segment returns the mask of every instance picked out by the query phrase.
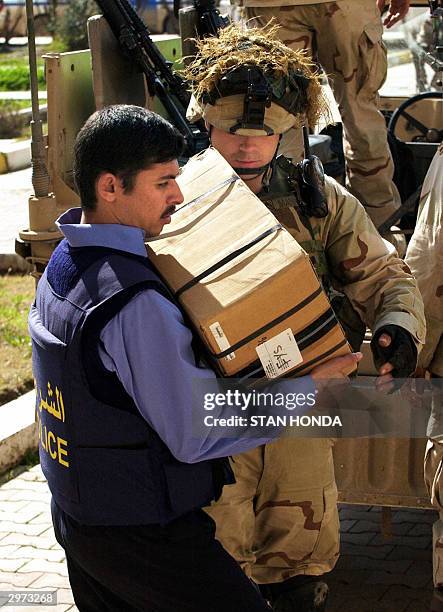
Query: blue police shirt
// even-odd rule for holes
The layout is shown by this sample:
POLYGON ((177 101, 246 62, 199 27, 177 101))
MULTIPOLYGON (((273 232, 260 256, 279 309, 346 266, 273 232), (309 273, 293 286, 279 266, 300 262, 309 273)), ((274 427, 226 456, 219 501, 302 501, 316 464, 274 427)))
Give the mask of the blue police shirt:
MULTIPOLYGON (((102 329, 101 336, 100 356, 106 369, 115 372, 127 392, 133 399, 141 414, 160 437, 179 461, 190 463, 241 453, 273 440, 279 435, 281 428, 269 428, 269 436, 265 438, 240 437, 231 439, 223 435, 223 428, 218 428, 220 434, 196 437, 192 430, 192 419, 195 408, 193 400, 193 386, 197 380, 216 380, 215 374, 211 369, 196 366, 194 353, 191 345, 192 333, 185 324, 180 310, 171 302, 155 291, 147 290, 137 295, 102 329)), ((75 208, 64 213, 57 221, 58 226, 72 247, 98 246, 112 248, 137 255, 147 257, 144 243, 145 233, 141 228, 116 224, 81 224, 81 208, 75 208)), ((315 391, 312 377, 306 376, 295 380, 293 391, 307 394, 315 391)), ((211 413, 215 418, 223 418, 224 407, 215 406, 211 413)))

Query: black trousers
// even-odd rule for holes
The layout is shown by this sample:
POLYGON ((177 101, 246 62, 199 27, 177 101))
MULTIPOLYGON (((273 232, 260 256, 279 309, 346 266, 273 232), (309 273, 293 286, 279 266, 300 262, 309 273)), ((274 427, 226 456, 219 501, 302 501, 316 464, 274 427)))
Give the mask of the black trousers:
POLYGON ((152 525, 144 526, 88 526, 80 525, 60 509, 53 500, 51 507, 56 538, 66 553, 70 582, 75 602, 80 612, 102 612, 106 611, 125 612, 145 611, 154 612, 269 612, 270 608, 234 560, 215 538, 215 523, 204 511, 198 510, 190 513, 165 526, 152 525))

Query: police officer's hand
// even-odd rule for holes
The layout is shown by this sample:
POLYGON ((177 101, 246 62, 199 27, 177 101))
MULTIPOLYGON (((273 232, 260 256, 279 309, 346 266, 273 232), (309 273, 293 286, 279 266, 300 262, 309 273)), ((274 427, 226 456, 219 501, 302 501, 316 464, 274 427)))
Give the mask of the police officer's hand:
MULTIPOLYGON (((409 9, 410 0, 391 0, 389 5, 389 9, 387 15, 383 21, 383 25, 388 28, 392 27, 394 25, 405 17, 409 9)), ((386 0, 376 0, 377 6, 381 13, 382 13, 386 3, 386 0)))
POLYGON ((363 357, 362 353, 356 352, 343 356, 334 358, 316 367, 311 371, 310 375, 315 380, 345 378, 347 378, 349 373, 354 365, 356 365, 363 357))
POLYGON ((379 329, 375 334, 371 342, 371 347, 375 365, 378 371, 379 375, 377 382, 377 389, 384 391, 388 391, 394 389, 393 378, 405 378, 414 372, 417 361, 417 349, 410 333, 402 327, 395 325, 386 325, 379 329))

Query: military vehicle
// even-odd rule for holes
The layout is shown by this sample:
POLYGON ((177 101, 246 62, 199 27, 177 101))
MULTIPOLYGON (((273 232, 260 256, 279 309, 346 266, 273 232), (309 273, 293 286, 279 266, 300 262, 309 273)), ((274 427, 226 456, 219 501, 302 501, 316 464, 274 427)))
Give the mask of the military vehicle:
MULTIPOLYGON (((68 53, 49 53, 44 56, 46 62, 48 129, 44 137, 36 131, 33 144, 33 183, 36 195, 29 199, 29 228, 21 232, 15 250, 32 263, 36 279, 41 275, 53 249, 61 238, 54 222, 63 211, 80 204, 72 181, 72 153, 74 140, 80 127, 93 111, 114 103, 130 103, 148 107, 167 114, 188 138, 190 153, 205 147, 205 131, 185 123, 183 112, 187 98, 186 90, 167 66, 177 69, 189 48, 185 36, 169 35, 151 36, 154 45, 150 48, 142 21, 137 21, 125 39, 127 46, 125 54, 114 34, 119 16, 115 11, 116 1, 102 0, 97 4, 108 7, 108 21, 102 16, 92 17, 88 23, 90 49, 68 53), (144 41, 144 50, 139 47, 132 56, 128 54, 132 43, 144 41)), ((403 199, 400 231, 407 236, 413 231, 416 205, 421 183, 439 142, 443 139, 442 53, 443 7, 439 2, 431 2, 439 57, 429 43, 420 42, 419 33, 430 17, 428 1, 414 1, 407 19, 385 36, 389 66, 388 79, 380 93, 380 107, 386 118, 396 167, 396 181, 403 199)), ((422 475, 425 439, 392 438, 341 439, 335 446, 335 467, 341 501, 358 504, 425 508, 430 506, 422 475)), ((211 3, 196 2, 195 7, 186 9, 180 14, 183 31, 196 21, 207 28, 218 27, 222 18, 211 3)), ((367 336, 364 346, 365 359, 360 368, 360 377, 375 375, 367 336)), ((315 151, 329 163, 330 150, 324 151, 325 139, 310 140, 315 151)), ((34 99, 34 121, 38 128, 38 105, 34 99)), ((381 231, 389 230, 394 218, 381 231)))

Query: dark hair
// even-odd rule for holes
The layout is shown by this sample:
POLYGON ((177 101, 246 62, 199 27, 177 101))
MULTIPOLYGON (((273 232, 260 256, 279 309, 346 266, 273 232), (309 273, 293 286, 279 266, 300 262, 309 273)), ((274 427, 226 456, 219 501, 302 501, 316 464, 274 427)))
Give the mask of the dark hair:
POLYGON ((164 163, 175 159, 182 155, 184 148, 184 138, 170 123, 155 113, 141 107, 130 105, 115 105, 96 112, 90 116, 78 134, 74 146, 74 162, 73 167, 74 181, 80 196, 82 207, 86 209, 94 209, 96 204, 95 182, 100 173, 109 172, 117 176, 122 180, 125 191, 130 192, 134 185, 135 178, 138 172, 147 168, 156 163, 164 163))

